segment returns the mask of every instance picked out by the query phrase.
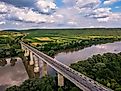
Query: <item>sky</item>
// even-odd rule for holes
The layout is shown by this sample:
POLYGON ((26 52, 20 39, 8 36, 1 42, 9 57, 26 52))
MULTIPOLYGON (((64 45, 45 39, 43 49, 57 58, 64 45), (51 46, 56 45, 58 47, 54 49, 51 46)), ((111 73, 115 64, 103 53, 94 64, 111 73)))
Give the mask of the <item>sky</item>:
POLYGON ((0 0, 0 29, 20 29, 39 28, 103 28, 121 28, 121 0, 0 0))

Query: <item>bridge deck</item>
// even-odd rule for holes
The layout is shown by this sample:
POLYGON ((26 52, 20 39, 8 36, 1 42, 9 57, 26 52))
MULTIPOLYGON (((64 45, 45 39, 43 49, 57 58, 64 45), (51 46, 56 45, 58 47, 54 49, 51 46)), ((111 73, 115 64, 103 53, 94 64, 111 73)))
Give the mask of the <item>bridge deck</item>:
POLYGON ((32 47, 28 45, 23 42, 20 43, 26 48, 34 53, 34 55, 35 55, 40 58, 53 68, 58 72, 64 76, 66 78, 76 85, 76 86, 85 91, 114 91, 102 85, 88 77, 76 71, 64 64, 63 64, 55 59, 52 58, 43 53, 32 47))

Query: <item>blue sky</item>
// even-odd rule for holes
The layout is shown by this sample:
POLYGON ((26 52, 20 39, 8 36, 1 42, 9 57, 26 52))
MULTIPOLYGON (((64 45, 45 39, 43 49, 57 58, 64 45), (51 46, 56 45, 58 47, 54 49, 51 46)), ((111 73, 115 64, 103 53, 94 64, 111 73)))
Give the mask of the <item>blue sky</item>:
POLYGON ((35 28, 78 28, 98 28, 102 27, 107 28, 117 28, 121 27, 121 0, 0 0, 0 29, 16 29, 35 28))
POLYGON ((55 2, 57 6, 58 7, 62 7, 63 5, 63 4, 62 0, 55 0, 55 2))
MULTIPOLYGON (((105 0, 101 0, 102 2, 101 6, 104 7, 108 7, 112 8, 112 12, 121 12, 121 0, 115 0, 118 1, 111 4, 107 5, 106 5, 102 3, 106 1, 105 0)), ((112 0, 108 0, 110 1, 112 0)))
POLYGON ((110 6, 112 9, 112 11, 117 12, 121 12, 121 1, 115 3, 110 6), (118 7, 119 7, 119 8, 118 9, 118 7))

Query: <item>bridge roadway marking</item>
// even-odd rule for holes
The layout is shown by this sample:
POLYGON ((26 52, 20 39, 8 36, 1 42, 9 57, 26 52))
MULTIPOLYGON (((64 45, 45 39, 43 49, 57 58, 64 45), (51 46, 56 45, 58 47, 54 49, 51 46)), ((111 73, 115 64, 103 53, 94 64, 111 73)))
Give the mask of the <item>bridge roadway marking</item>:
POLYGON ((44 59, 44 61, 45 61, 49 64, 51 64, 49 65, 57 71, 57 69, 59 73, 63 74, 63 76, 64 76, 71 81, 81 89, 83 88, 83 90, 88 91, 114 91, 110 89, 106 87, 105 87, 102 85, 96 82, 95 84, 95 81, 87 77, 82 74, 81 74, 78 72, 69 67, 54 59, 41 52, 34 48, 22 42, 21 42, 26 48, 34 53, 34 55, 35 55, 44 59))

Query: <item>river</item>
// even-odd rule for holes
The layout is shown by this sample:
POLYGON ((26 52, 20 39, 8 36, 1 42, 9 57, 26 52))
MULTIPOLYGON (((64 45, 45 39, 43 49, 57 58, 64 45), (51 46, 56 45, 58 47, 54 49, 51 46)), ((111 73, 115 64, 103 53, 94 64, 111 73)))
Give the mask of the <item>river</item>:
POLYGON ((113 42, 115 43, 110 43, 98 45, 94 45, 90 47, 85 48, 77 51, 69 52, 65 52, 57 53, 59 54, 55 55, 55 59, 56 59, 61 62, 67 65, 71 65, 69 64, 74 63, 78 61, 84 60, 94 55, 107 53, 108 52, 113 53, 117 53, 121 52, 121 42, 113 42))
MULTIPOLYGON (((92 56, 97 54, 101 54, 109 52, 112 53, 117 53, 121 52, 121 42, 113 42, 115 43, 110 43, 97 45, 93 45, 93 46, 78 50, 79 51, 62 52, 57 54, 54 58, 63 63, 69 66, 69 65, 78 61, 84 60, 92 56)), ((10 63, 10 59, 7 59, 4 66, 0 66, 0 91, 4 91, 6 87, 8 87, 14 85, 20 85, 24 80, 28 79, 28 75, 27 74, 24 66, 20 58, 19 60, 18 58, 17 62, 13 63, 10 63)), ((55 75, 56 72, 51 68, 48 65, 48 73, 52 75, 55 75)), ((40 64, 42 64, 41 61, 40 64)))
MULTIPOLYGON (((121 42, 115 42, 113 43, 109 43, 97 45, 92 45, 91 47, 87 47, 83 49, 81 49, 77 51, 63 52, 56 54, 54 58, 59 61, 69 66, 69 65, 78 61, 81 61, 86 59, 94 55, 107 53, 108 52, 113 53, 117 53, 121 52, 121 42)), ((52 70, 52 68, 48 67, 48 70, 49 74, 55 74, 55 71, 52 70)))
POLYGON ((5 91, 6 88, 14 85, 20 85, 24 80, 28 79, 28 75, 27 74, 24 66, 21 59, 19 58, 15 58, 18 60, 14 61, 10 61, 10 58, 9 58, 5 60, 4 59, 4 63, 3 60, 1 61, 2 63, 0 63, 0 91, 5 91))

